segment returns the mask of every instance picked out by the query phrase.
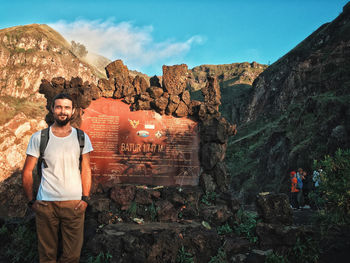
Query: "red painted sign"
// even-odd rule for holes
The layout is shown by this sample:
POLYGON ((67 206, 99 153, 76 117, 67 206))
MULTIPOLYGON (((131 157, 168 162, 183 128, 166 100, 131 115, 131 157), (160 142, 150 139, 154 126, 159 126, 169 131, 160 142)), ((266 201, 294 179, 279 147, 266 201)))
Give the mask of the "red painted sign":
POLYGON ((93 102, 84 112, 81 127, 90 137, 94 150, 90 156, 94 184, 127 183, 168 186, 173 185, 197 185, 200 171, 198 155, 199 147, 198 127, 196 122, 187 118, 176 118, 171 116, 161 115, 153 111, 131 111, 128 105, 120 100, 101 98, 93 102))

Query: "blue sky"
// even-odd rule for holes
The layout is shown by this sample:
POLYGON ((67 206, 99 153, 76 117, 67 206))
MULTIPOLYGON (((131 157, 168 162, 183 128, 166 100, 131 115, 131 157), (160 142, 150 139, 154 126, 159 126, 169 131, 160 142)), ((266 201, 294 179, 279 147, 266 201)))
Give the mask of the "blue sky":
POLYGON ((100 0, 69 1, 65 0, 27 1, 1 1, 0 18, 0 28, 36 23, 48 24, 61 33, 69 41, 74 40, 86 45, 89 50, 105 56, 112 60, 122 59, 129 69, 135 69, 149 75, 161 75, 162 64, 171 65, 185 63, 191 68, 203 64, 225 64, 238 62, 255 61, 265 64, 271 64, 294 47, 324 23, 332 21, 342 12, 342 7, 349 1, 343 0, 232 0, 179 0, 175 1, 137 0, 122 1, 100 0))

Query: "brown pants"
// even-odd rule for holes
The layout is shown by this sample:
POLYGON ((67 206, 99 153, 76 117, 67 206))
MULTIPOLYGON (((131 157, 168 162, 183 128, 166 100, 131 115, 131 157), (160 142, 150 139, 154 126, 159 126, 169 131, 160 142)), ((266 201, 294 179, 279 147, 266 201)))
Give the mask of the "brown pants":
POLYGON ((36 205, 35 209, 36 215, 36 224, 38 239, 38 247, 40 263, 57 263, 58 237, 59 229, 61 229, 62 241, 62 254, 58 262, 71 263, 77 263, 79 262, 81 250, 83 242, 83 235, 85 211, 81 209, 76 210, 74 209, 80 200, 76 200, 72 201, 45 201, 47 206, 40 204, 36 205))

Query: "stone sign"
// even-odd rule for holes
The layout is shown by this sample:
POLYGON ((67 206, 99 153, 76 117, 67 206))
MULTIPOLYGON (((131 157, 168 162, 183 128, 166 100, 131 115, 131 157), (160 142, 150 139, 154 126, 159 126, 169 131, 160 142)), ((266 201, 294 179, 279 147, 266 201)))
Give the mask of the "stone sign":
POLYGON ((196 122, 188 118, 178 118, 159 114, 151 110, 130 111, 130 106, 120 100, 108 98, 101 98, 91 102, 90 106, 84 110, 81 127, 89 136, 95 149, 91 154, 91 164, 94 183, 110 181, 114 183, 132 183, 154 185, 197 185, 200 171, 198 126, 196 122))

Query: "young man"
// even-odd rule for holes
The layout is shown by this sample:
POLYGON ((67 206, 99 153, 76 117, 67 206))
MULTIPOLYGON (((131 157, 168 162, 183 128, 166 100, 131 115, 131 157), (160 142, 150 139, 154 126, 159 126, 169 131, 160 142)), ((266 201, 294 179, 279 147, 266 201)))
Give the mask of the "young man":
POLYGON ((40 262, 57 262, 57 255, 59 227, 61 231, 62 243, 62 254, 58 262, 67 263, 79 262, 81 250, 83 242, 83 232, 85 211, 91 186, 91 174, 89 153, 93 150, 89 137, 85 134, 84 147, 82 153, 80 172, 80 147, 77 135, 77 130, 70 125, 70 121, 75 110, 72 99, 68 94, 58 94, 53 100, 51 109, 54 117, 54 123, 49 129, 49 140, 44 153, 42 166, 42 173, 41 180, 37 196, 33 197, 33 180, 32 173, 40 154, 40 147, 41 133, 40 131, 33 134, 28 145, 26 153, 27 155, 22 174, 23 178, 23 186, 30 205, 36 214, 36 221, 38 240, 38 249, 40 262))

